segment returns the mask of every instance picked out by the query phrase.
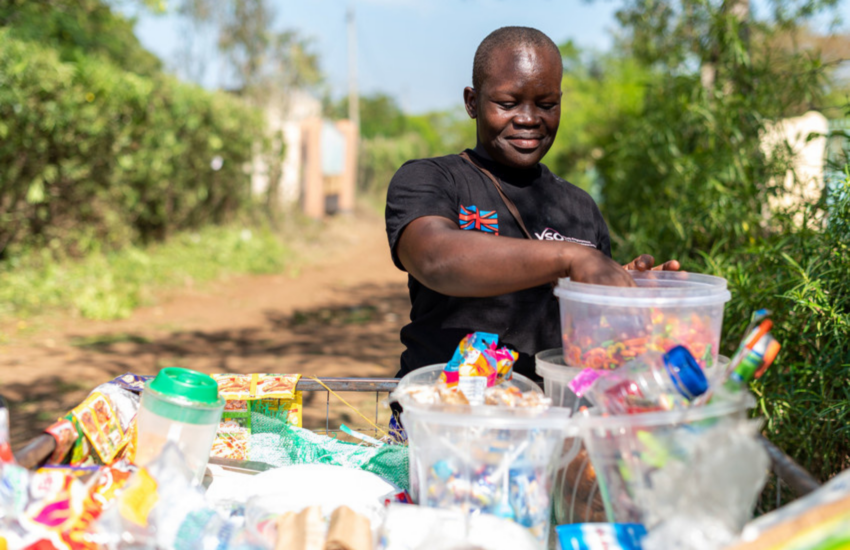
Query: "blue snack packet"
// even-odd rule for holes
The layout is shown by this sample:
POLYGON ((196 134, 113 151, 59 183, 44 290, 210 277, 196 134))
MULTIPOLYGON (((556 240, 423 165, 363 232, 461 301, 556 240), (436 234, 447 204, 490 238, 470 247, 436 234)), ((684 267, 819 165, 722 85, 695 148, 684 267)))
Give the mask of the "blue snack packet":
POLYGON ((641 550, 640 542, 648 533, 643 525, 632 523, 583 523, 557 526, 556 530, 560 544, 562 550, 641 550))

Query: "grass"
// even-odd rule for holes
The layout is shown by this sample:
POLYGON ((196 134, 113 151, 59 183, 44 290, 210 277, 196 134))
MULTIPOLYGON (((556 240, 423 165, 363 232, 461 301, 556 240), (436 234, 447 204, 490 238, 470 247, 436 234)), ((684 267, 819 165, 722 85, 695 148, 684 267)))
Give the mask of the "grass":
POLYGON ((275 273, 283 270, 292 253, 271 230, 230 226, 226 227, 208 227, 195 232, 179 234, 165 242, 143 248, 133 246, 111 253, 95 252, 81 259, 56 261, 48 251, 35 252, 0 265, 0 317, 22 318, 55 310, 64 310, 86 318, 106 320, 125 318, 137 307, 152 303, 156 292, 170 288, 190 286, 218 279, 230 275, 275 273))

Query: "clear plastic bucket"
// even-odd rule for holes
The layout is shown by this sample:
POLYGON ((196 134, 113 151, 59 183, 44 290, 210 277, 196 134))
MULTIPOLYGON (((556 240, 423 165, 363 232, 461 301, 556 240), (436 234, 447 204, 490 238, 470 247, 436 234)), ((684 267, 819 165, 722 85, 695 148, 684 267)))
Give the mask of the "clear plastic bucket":
POLYGON ((600 416, 592 412, 582 420, 583 437, 599 484, 599 489, 608 521, 622 523, 645 523, 648 517, 657 517, 653 508, 653 473, 675 459, 679 444, 688 436, 713 426, 724 419, 742 420, 746 418, 755 401, 748 392, 742 392, 737 398, 690 409, 619 416, 600 416))
POLYGON ((576 411, 582 402, 568 386, 571 381, 581 372, 582 368, 578 367, 570 367, 565 364, 562 347, 539 352, 535 356, 535 372, 544 379, 544 394, 551 399, 554 406, 566 408, 576 411))
MULTIPOLYGON (((490 406, 421 405, 402 399, 402 420, 409 439, 411 495, 418 504, 428 507, 459 510, 471 514, 490 514, 511 519, 527 528, 544 546, 549 536, 553 476, 566 437, 578 437, 579 429, 571 419, 570 411, 561 408, 533 409, 490 406)), ((402 388, 410 384, 434 383, 444 365, 436 365, 417 370, 403 378, 398 385, 402 388)), ((507 383, 526 391, 541 391, 532 381, 515 373, 513 380, 507 383)))
POLYGON ((633 272, 636 288, 595 285, 574 282, 568 279, 561 279, 555 293, 559 299, 565 364, 572 367, 614 369, 646 351, 666 352, 675 345, 684 345, 702 366, 714 363, 717 358, 725 303, 731 298, 725 279, 696 273, 659 271, 633 272))

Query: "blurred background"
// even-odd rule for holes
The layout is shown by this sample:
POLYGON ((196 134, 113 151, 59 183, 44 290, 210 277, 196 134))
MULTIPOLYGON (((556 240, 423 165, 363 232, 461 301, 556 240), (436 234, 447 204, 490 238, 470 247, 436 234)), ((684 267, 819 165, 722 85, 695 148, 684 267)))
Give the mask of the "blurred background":
POLYGON ((553 171, 593 194, 610 226, 615 258, 623 263, 644 252, 681 261, 685 269, 727 277, 734 298, 726 307, 723 354, 733 352, 753 309, 773 309, 783 350, 774 368, 754 384, 767 436, 822 480, 849 466, 850 352, 850 203, 847 166, 850 78, 850 6, 837 0, 600 0, 585 2, 485 0, 313 0, 0 0, 0 391, 13 399, 17 442, 30 437, 107 378, 128 370, 144 374, 173 363, 210 372, 290 371, 329 376, 392 376, 398 365, 398 332, 409 312, 404 276, 389 261, 381 214, 390 177, 405 160, 454 153, 475 145, 475 127, 462 110, 462 87, 470 85, 473 51, 488 32, 505 25, 536 26, 560 45, 564 64, 562 120, 557 141, 544 161, 553 171))

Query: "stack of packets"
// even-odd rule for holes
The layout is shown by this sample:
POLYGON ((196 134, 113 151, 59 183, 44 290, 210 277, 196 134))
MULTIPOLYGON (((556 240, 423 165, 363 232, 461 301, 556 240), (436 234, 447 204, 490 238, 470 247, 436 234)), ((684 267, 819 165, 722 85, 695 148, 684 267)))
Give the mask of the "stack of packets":
POLYGON ((536 407, 547 406, 552 402, 537 392, 523 392, 516 388, 502 383, 513 379, 513 366, 518 356, 517 352, 511 351, 506 347, 498 348, 498 336, 494 334, 475 332, 466 336, 460 343, 451 360, 446 365, 437 383, 429 385, 411 385, 397 390, 396 397, 406 395, 415 402, 422 404, 488 405, 514 407, 536 407))
POLYGON ((132 462, 135 458, 136 426, 135 420, 145 382, 151 378, 127 373, 95 388, 83 402, 64 417, 60 419, 45 431, 54 438, 56 444, 55 449, 47 464, 67 464, 73 466, 108 465, 122 459, 132 462))
POLYGON ((284 420, 291 425, 301 427, 302 423, 302 393, 295 391, 300 375, 296 374, 253 374, 216 374, 212 375, 219 385, 219 393, 225 400, 225 406, 210 456, 238 460, 248 460, 250 436, 252 432, 251 419, 252 413, 259 413, 270 417, 284 420))

